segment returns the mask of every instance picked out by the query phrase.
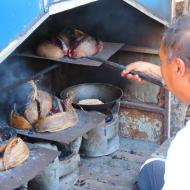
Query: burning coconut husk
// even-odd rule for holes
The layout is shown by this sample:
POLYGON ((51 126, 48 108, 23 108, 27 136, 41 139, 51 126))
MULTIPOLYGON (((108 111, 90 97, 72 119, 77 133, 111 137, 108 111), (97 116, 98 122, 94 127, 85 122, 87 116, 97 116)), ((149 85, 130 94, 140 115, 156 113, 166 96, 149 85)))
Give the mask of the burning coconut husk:
POLYGON ((64 53, 61 48, 62 47, 60 47, 56 44, 51 41, 45 41, 41 43, 38 46, 36 51, 37 55, 41 56, 42 57, 50 58, 54 58, 56 59, 64 57, 65 54, 64 53))
POLYGON ((19 129, 26 130, 32 129, 32 125, 22 116, 18 114, 14 109, 11 113, 10 121, 10 125, 15 128, 19 129))
POLYGON ((73 100, 72 96, 69 96, 66 101, 65 107, 66 109, 66 111, 63 111, 62 106, 59 99, 58 98, 59 105, 61 112, 57 113, 54 114, 41 119, 41 120, 38 121, 35 126, 35 130, 38 132, 54 132, 63 130, 68 128, 73 127, 77 124, 78 120, 78 116, 72 105, 73 100))
POLYGON ((50 94, 44 91, 40 90, 38 90, 36 84, 32 81, 29 83, 32 85, 33 89, 29 97, 28 98, 28 102, 23 112, 23 115, 17 113, 15 107, 11 114, 10 122, 12 127, 19 129, 26 130, 32 129, 32 128, 37 132, 54 132, 66 129, 66 128, 73 127, 78 121, 78 117, 72 105, 73 99, 71 93, 68 97, 65 104, 65 109, 66 111, 63 110, 63 106, 61 102, 61 100, 56 97, 53 98, 50 94), (53 100, 56 100, 58 106, 57 107, 59 108, 54 109, 53 100))
POLYGON ((3 155, 0 158, 0 171, 2 171, 19 166, 21 164, 26 160, 28 159, 29 155, 29 150, 27 146, 24 141, 20 138, 18 137, 14 137, 7 143, 4 149, 3 155))
POLYGON ((17 137, 16 131, 14 128, 8 127, 3 127, 5 128, 0 128, 0 171, 3 171, 8 169, 13 168, 19 165, 25 161, 29 156, 29 150, 27 146, 22 139, 17 137))
POLYGON ((41 90, 38 90, 36 84, 33 82, 35 81, 32 81, 30 82, 33 88, 33 90, 31 95, 29 98, 30 100, 28 104, 25 109, 24 114, 26 118, 31 124, 35 124, 39 119, 46 117, 52 108, 52 98, 49 93, 46 92, 41 90))

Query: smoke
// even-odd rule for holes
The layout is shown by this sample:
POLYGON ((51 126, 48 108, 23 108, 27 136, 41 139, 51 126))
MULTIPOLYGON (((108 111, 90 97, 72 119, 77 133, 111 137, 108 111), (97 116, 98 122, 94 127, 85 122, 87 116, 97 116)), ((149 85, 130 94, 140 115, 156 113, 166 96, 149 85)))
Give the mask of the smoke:
MULTIPOLYGON (((6 121, 6 123, 9 119, 11 110, 13 109, 14 105, 16 106, 16 110, 21 112, 23 108, 27 103, 28 98, 30 93, 31 93, 32 89, 31 85, 28 83, 24 83, 26 84, 21 85, 14 89, 12 89, 8 92, 4 92, 3 94, 0 94, 0 120, 6 121)), ((28 66, 24 60, 21 60, 17 58, 9 58, 1 64, 0 65, 0 89, 1 89, 15 83, 17 81, 25 78, 31 75, 31 70, 28 66)))

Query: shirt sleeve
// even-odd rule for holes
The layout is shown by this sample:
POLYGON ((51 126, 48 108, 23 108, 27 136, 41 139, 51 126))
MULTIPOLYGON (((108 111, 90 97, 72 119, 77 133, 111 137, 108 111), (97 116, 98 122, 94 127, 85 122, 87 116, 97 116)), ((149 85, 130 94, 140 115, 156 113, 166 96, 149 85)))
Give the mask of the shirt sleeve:
POLYGON ((163 190, 183 190, 190 189, 190 126, 189 129, 185 129, 185 128, 181 131, 180 131, 172 142, 168 151, 167 157, 166 159, 165 174, 164 178, 165 182, 164 185, 163 190))

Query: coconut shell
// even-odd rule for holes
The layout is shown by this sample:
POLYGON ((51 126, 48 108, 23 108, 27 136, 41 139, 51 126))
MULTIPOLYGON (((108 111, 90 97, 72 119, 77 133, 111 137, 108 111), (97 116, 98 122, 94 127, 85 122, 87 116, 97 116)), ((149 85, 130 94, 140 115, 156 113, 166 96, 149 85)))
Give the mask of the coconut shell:
POLYGON ((25 130, 32 129, 32 125, 22 116, 21 116, 15 112, 13 111, 12 110, 10 121, 10 125, 15 128, 25 130))
POLYGON ((61 113, 57 113, 51 116, 46 117, 38 121, 35 126, 35 130, 38 132, 54 132, 63 130, 67 128, 74 127, 78 121, 78 119, 77 115, 70 112, 59 112, 61 113))
POLYGON ((25 118, 32 124, 36 123, 38 119, 38 113, 39 115, 38 110, 37 103, 38 102, 34 101, 32 102, 26 106, 24 113, 25 118))
POLYGON ((46 92, 41 90, 38 90, 38 94, 36 98, 36 100, 39 104, 40 109, 40 113, 39 117, 42 118, 46 117, 48 113, 49 113, 52 108, 52 98, 49 93, 46 92))
POLYGON ((53 58, 60 58, 64 57, 64 52, 60 49, 62 48, 60 48, 54 44, 48 41, 45 41, 40 44, 38 46, 36 51, 37 55, 42 56, 40 57, 53 58))
POLYGON ((103 47, 103 43, 100 41, 95 40, 93 37, 89 36, 84 39, 86 40, 84 40, 80 43, 79 44, 73 51, 73 56, 74 58, 89 57, 94 55, 102 51, 103 47))
POLYGON ((0 160, 0 171, 6 170, 12 168, 13 168, 21 164, 27 159, 28 159, 29 155, 29 150, 27 146, 23 140, 21 138, 15 137, 8 143, 5 149, 3 156, 0 160))

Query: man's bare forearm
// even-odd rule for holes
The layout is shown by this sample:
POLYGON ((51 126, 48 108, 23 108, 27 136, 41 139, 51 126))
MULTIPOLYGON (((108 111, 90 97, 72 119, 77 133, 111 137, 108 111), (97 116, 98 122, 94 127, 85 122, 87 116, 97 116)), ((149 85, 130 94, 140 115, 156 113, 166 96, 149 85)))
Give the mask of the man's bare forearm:
POLYGON ((145 70, 145 74, 146 74, 151 77, 156 78, 161 81, 162 81, 161 67, 157 65, 149 63, 151 64, 151 67, 148 68, 146 72, 145 70))

